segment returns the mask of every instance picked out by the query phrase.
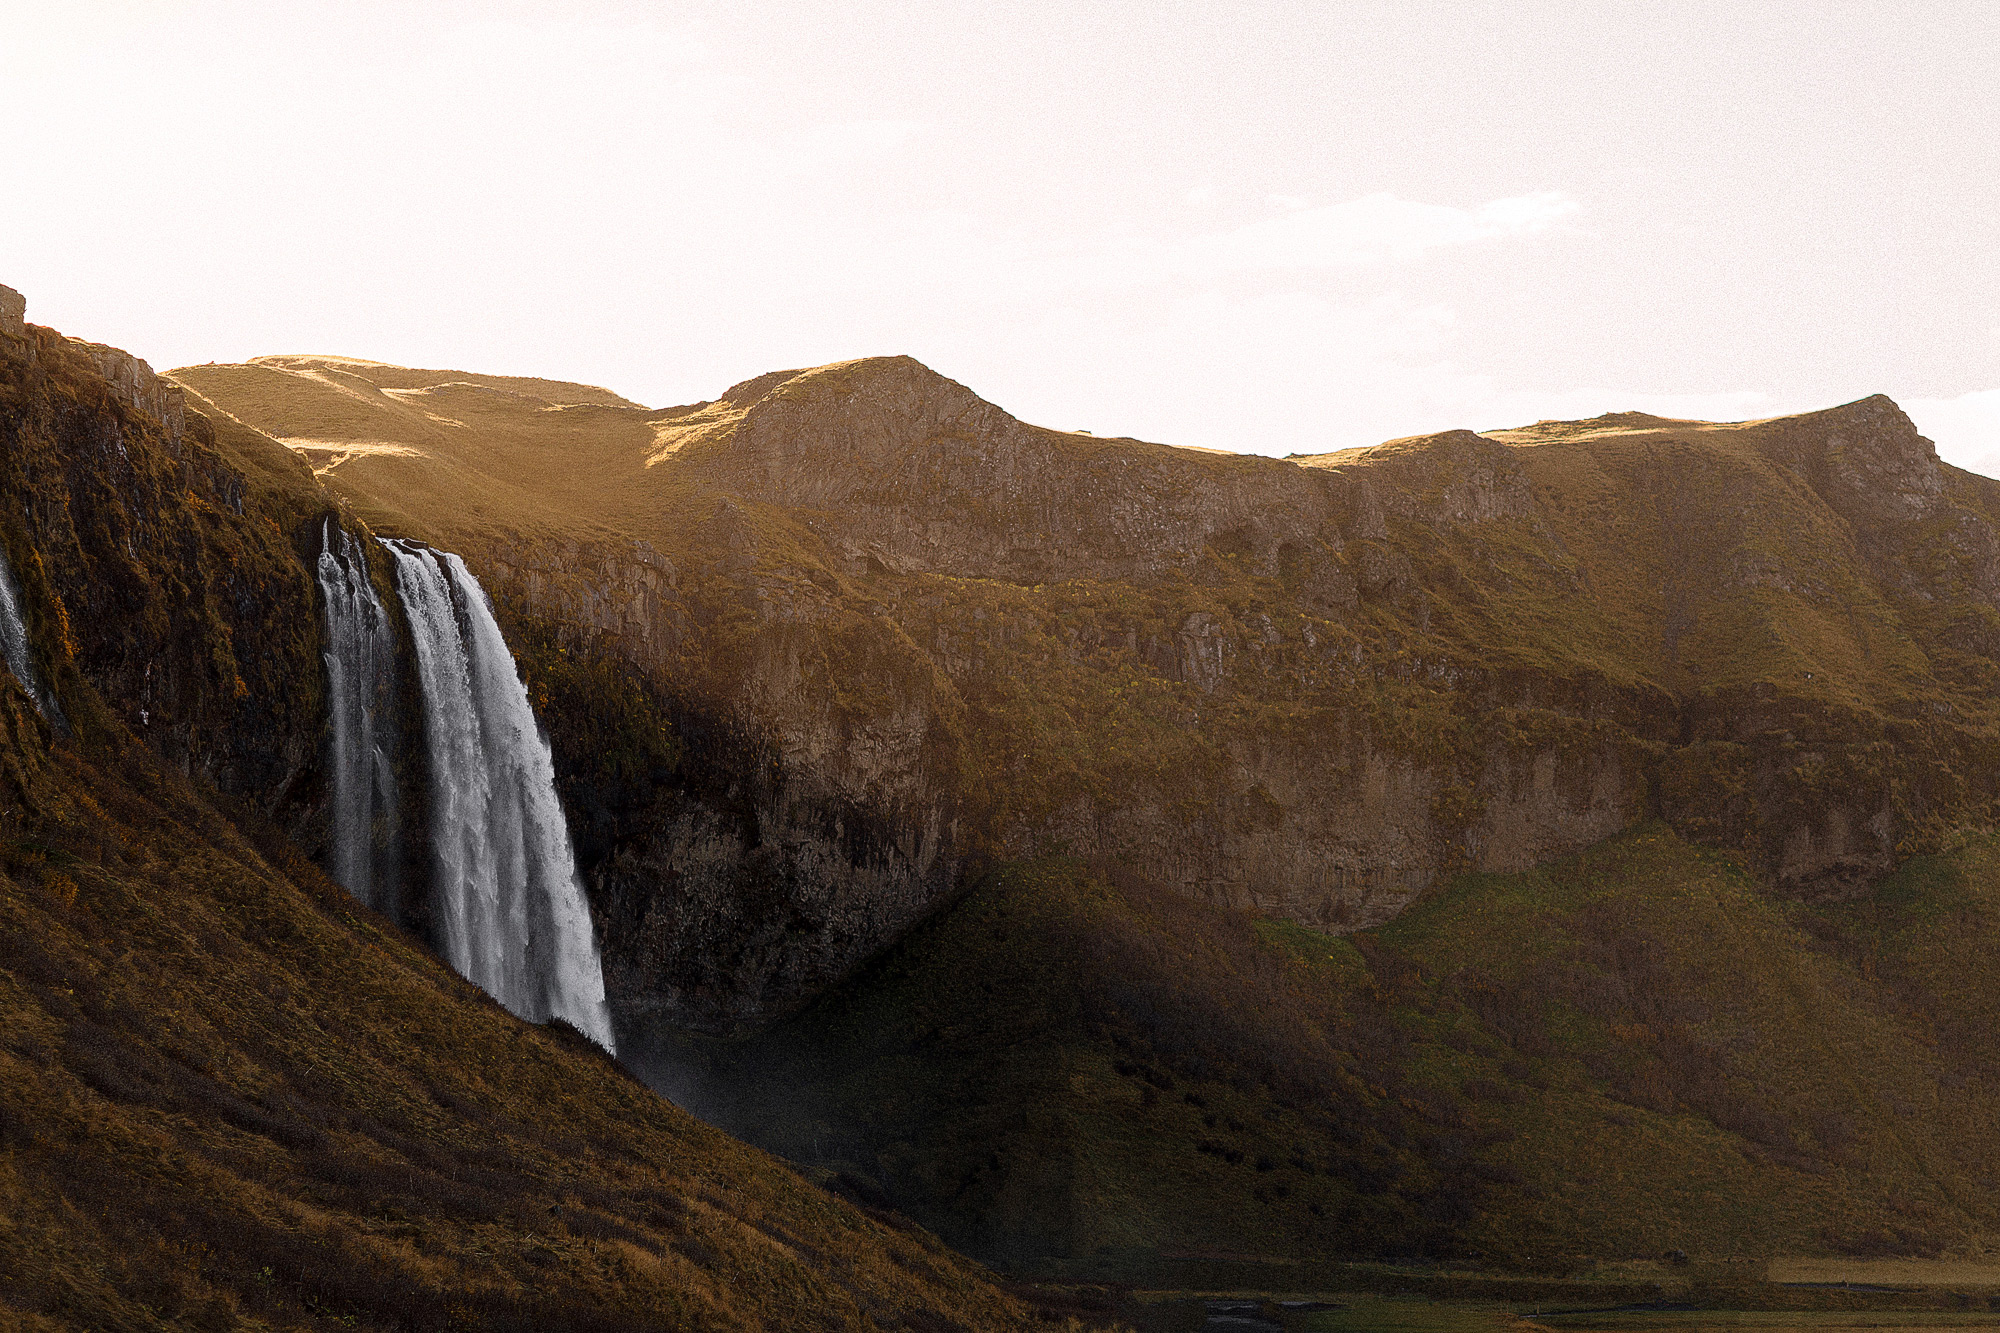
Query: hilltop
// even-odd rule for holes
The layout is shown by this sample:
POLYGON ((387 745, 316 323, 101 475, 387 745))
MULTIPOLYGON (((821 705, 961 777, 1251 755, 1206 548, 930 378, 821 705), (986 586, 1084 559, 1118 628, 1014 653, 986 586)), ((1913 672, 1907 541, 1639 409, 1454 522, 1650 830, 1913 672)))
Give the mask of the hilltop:
MULTIPOLYGON (((9 1086, 3 1117, 13 1307, 55 1324, 397 1323, 1014 1328, 1037 1314, 930 1236, 1017 1273, 1200 1287, 1452 1285, 1441 1264, 1481 1269, 1494 1292, 1592 1272, 1626 1298, 1781 1299, 1744 1276, 1788 1255, 1988 1255, 1999 1237, 1989 1119, 2000 1010, 1981 997, 2000 954, 2000 716, 2000 484, 1948 467, 1887 398, 1761 422, 1703 423, 1627 414, 1275 460, 1037 428, 905 357, 772 372, 697 405, 651 409, 594 386, 299 355, 173 372, 26 324, 0 307, 3 539, 49 699, 0 680, 9 1086), (313 569, 330 522, 459 551, 487 590, 550 743, 624 1060, 507 1015, 429 955, 421 868, 392 920, 331 886, 326 641, 313 569)), ((404 793, 422 792, 421 747, 385 754, 404 793)), ((422 797, 399 834, 422 867, 422 797)))

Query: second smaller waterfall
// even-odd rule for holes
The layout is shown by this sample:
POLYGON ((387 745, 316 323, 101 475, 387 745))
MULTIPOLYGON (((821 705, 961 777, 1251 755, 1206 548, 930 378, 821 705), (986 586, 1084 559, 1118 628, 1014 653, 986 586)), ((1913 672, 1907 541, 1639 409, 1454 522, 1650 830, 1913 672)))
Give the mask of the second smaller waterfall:
POLYGON ((388 616, 370 580, 364 547, 331 517, 326 519, 316 573, 324 600, 331 731, 331 866, 333 877, 358 900, 393 916, 398 914, 397 807, 393 755, 394 640, 388 616))
POLYGON ((8 667, 33 700, 41 713, 61 731, 68 731, 68 722, 58 702, 35 667, 25 617, 21 592, 4 550, 0 548, 0 647, 8 667))

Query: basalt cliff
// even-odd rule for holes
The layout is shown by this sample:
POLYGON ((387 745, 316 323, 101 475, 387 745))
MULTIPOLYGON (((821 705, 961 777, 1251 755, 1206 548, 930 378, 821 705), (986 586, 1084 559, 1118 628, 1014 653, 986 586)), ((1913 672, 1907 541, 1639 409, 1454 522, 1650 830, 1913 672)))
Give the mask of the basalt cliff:
POLYGON ((1385 923, 1453 873, 1526 869, 1658 816, 1689 839, 1738 854, 1771 893, 1814 901, 1853 897, 1956 827, 1988 820, 2000 778, 1991 687, 2000 646, 2000 485, 1943 464, 1894 404, 1880 397, 1801 417, 1724 426, 1629 415, 1397 441, 1371 449, 1280 461, 1030 427, 905 357, 765 375, 696 406, 651 411, 577 386, 292 357, 174 372, 197 405, 297 450, 340 503, 371 526, 466 550, 516 626, 552 721, 621 1014, 722 1029, 791 1009, 950 898, 970 867, 1055 853, 1127 862, 1184 896, 1338 933, 1385 923))
POLYGON ((713 1122, 893 1205, 974 1254, 1017 1270, 1197 1286, 1269 1282, 1269 1266, 1402 1256, 1572 1272, 1601 1256, 1945 1253, 1979 1249, 2000 1227, 1974 1182, 2000 1173, 1982 1129, 2000 1023, 1976 979, 2000 961, 1992 828, 2000 765, 1992 687, 2000 661, 2000 484, 1948 466, 1886 398, 1768 422, 1714 424, 1622 415, 1278 460, 1034 428, 905 357, 762 375, 699 405, 650 410, 583 386, 289 356, 174 372, 194 412, 302 458, 353 523, 462 551, 493 593, 550 738, 601 945, 622 1054, 713 1122))

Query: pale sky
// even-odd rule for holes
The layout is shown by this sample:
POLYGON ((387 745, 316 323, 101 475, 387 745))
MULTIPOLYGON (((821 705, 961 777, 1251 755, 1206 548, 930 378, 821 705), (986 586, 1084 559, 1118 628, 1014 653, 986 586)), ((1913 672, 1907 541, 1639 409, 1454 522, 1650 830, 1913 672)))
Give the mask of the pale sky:
POLYGON ((171 365, 301 351, 600 383, 651 406, 696 401, 765 370, 905 352, 1040 425, 1266 453, 1315 452, 1452 427, 1487 429, 1623 409, 1737 420, 1890 393, 1955 462, 2000 475, 2000 5, 1981 3, 1523 3, 886 3, 438 3, 0 0, 0 281, 27 294, 31 319, 171 365))

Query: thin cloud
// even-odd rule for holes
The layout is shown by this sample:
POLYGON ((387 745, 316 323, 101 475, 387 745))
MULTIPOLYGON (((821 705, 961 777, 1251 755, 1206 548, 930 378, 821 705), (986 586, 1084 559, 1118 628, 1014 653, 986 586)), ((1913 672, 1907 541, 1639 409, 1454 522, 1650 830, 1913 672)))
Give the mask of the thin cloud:
POLYGON ((1381 192, 1333 204, 1289 207, 1287 212, 1227 230, 1175 241, 1126 237, 1070 256, 1027 263, 1027 287, 1040 290, 1129 288, 1169 283, 1211 283, 1245 275, 1309 273, 1414 262, 1439 249, 1536 237, 1574 229, 1568 222, 1582 210, 1578 201, 1561 192, 1545 191, 1494 200, 1471 208, 1424 203, 1381 192))
POLYGON ((2000 389, 1988 389, 1942 399, 1911 398, 1900 402, 1920 431, 1934 442, 1941 457, 1952 464, 1989 476, 2000 476, 2000 389))
POLYGON ((1332 268, 1414 260, 1433 250, 1497 240, 1528 238, 1560 229, 1581 210, 1578 201, 1560 192, 1546 191, 1495 200, 1469 209, 1406 200, 1385 192, 1335 204, 1301 208, 1224 233, 1191 241, 1169 252, 1170 267, 1189 276, 1332 268))

